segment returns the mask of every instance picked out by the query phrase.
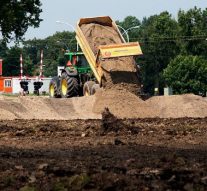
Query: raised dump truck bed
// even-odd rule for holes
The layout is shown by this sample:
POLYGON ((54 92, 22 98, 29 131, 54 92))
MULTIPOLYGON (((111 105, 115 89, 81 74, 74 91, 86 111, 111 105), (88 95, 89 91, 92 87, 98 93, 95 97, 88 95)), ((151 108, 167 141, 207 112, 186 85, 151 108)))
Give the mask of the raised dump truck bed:
POLYGON ((132 56, 141 55, 142 53, 141 49, 138 42, 132 43, 126 43, 117 26, 115 22, 110 18, 110 17, 106 16, 104 17, 84 18, 80 19, 77 25, 76 36, 77 41, 81 48, 99 84, 102 84, 102 80, 106 71, 110 73, 111 72, 117 71, 136 72, 136 67, 134 66, 134 62, 132 56), (129 64, 133 62, 133 66, 129 64))
POLYGON ((142 54, 140 47, 138 42, 130 43, 126 43, 115 22, 110 17, 106 16, 107 17, 84 18, 80 19, 77 25, 76 36, 77 41, 82 50, 83 53, 76 53, 72 52, 68 53, 69 59, 66 66, 61 71, 61 75, 53 77, 49 86, 50 97, 61 97, 65 98, 86 95, 92 95, 96 92, 98 88, 102 87, 106 89, 112 89, 116 88, 123 89, 139 95, 140 85, 138 69, 133 56, 142 54))

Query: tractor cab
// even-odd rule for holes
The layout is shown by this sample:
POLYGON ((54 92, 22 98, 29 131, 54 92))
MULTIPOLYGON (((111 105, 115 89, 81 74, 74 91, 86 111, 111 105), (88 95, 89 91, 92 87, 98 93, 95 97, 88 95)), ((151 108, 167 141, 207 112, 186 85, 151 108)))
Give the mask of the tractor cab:
POLYGON ((70 70, 74 70, 75 69, 77 70, 79 74, 90 73, 91 73, 91 69, 83 53, 81 52, 69 52, 65 53, 65 56, 69 57, 68 58, 68 60, 66 64, 66 68, 70 70))

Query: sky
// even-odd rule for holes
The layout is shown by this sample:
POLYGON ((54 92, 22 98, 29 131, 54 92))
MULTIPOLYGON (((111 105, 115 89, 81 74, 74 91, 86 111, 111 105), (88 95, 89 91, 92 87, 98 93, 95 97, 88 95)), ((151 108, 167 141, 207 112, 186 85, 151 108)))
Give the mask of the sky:
POLYGON ((108 16, 112 17, 113 20, 118 20, 122 21, 126 17, 130 15, 135 16, 140 20, 144 17, 148 17, 152 15, 161 13, 163 11, 167 11, 172 14, 175 19, 179 10, 179 9, 188 10, 196 6, 203 9, 207 8, 207 0, 106 0, 102 1, 94 0, 41 0, 42 4, 42 9, 43 11, 40 16, 43 20, 41 23, 39 28, 29 28, 25 36, 26 39, 41 38, 45 38, 58 32, 67 31, 73 31, 73 28, 68 25, 64 24, 56 23, 57 20, 69 23, 71 25, 75 26, 79 19, 83 17, 108 16))

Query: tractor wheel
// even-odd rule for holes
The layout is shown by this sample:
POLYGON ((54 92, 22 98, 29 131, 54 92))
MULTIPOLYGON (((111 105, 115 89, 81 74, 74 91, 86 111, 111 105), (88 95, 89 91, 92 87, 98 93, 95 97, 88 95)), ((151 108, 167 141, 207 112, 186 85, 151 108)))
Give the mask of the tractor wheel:
POLYGON ((94 84, 91 89, 91 95, 93 95, 98 91, 96 90, 100 89, 100 85, 98 84, 94 84))
POLYGON ((57 98, 61 97, 59 93, 59 89, 58 91, 59 87, 59 78, 58 77, 54 77, 50 82, 49 87, 49 96, 52 98, 57 98))
POLYGON ((83 94, 84 96, 88 96, 92 95, 92 91, 91 91, 94 84, 95 86, 95 82, 93 81, 88 81, 86 82, 85 83, 83 87, 83 94))
POLYGON ((79 86, 77 78, 68 76, 67 73, 63 73, 61 77, 60 88, 60 92, 62 97, 65 98, 74 97, 79 95, 79 86))

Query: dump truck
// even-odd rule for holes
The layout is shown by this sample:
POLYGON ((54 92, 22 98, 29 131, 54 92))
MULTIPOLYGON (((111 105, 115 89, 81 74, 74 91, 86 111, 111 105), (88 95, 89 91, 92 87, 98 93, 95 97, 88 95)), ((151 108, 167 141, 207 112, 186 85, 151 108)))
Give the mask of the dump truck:
POLYGON ((126 87, 131 85, 139 89, 140 85, 139 76, 139 70, 134 60, 134 56, 141 55, 142 53, 139 43, 137 42, 126 43, 115 22, 108 16, 103 17, 83 18, 77 23, 76 32, 76 40, 82 51, 78 53, 69 53, 69 60, 66 67, 61 72, 61 76, 54 77, 51 81, 49 87, 49 91, 50 97, 61 97, 65 98, 85 95, 83 96, 93 95, 100 87, 106 88, 111 86, 108 84, 125 84, 126 87))

